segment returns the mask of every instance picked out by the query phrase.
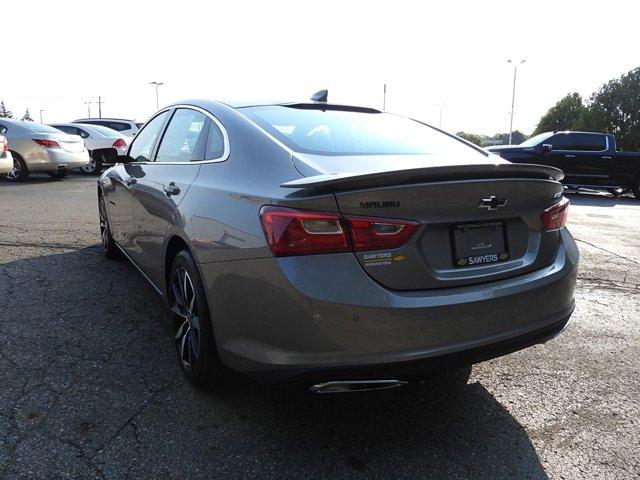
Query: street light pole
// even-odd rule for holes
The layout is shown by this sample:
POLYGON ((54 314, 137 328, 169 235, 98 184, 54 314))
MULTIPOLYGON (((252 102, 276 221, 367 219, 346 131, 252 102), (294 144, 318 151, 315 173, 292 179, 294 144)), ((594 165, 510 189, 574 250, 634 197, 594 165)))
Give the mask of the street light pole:
POLYGON ((387 86, 385 82, 383 85, 383 111, 387 110, 386 109, 386 96, 387 86))
POLYGON ((92 102, 90 101, 85 101, 87 102, 83 102, 87 105, 88 113, 88 114, 87 118, 91 118, 91 113, 90 106, 92 102))
POLYGON ((514 65, 513 87, 512 94, 512 100, 510 120, 509 139, 509 145, 513 144, 512 143, 513 121, 514 111, 515 97, 516 83, 517 69, 518 65, 522 64, 527 60, 525 59, 521 60, 520 64, 516 64, 509 59, 507 62, 514 65))
POLYGON ((43 115, 42 115, 45 110, 44 109, 40 109, 39 111, 40 117, 40 122, 42 125, 43 121, 43 115))
POLYGON ((163 85, 165 83, 161 82, 151 81, 149 84, 155 87, 156 93, 156 110, 160 109, 159 108, 159 102, 158 91, 159 87, 163 85))

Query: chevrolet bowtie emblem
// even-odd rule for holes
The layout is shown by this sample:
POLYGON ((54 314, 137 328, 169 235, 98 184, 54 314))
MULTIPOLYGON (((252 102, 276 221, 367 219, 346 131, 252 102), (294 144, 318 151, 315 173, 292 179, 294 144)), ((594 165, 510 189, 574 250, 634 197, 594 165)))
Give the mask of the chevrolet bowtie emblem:
POLYGON ((501 198, 493 195, 488 198, 483 198, 478 205, 478 208, 485 208, 489 210, 495 210, 500 207, 504 206, 507 202, 507 198, 501 198))

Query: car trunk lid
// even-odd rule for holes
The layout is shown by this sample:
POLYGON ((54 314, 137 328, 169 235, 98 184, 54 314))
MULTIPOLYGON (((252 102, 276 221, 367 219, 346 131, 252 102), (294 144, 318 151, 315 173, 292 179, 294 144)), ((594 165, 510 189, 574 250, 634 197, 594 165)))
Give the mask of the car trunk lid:
POLYGON ((542 226, 541 213, 562 197, 561 172, 554 168, 497 161, 473 164, 451 164, 411 169, 316 175, 283 184, 285 188, 300 188, 334 193, 340 213, 347 217, 372 217, 420 222, 420 227, 407 243, 398 248, 354 253, 367 274, 391 290, 414 290, 458 286, 491 281, 518 275, 550 265, 555 257, 559 246, 559 232, 546 232, 542 226))

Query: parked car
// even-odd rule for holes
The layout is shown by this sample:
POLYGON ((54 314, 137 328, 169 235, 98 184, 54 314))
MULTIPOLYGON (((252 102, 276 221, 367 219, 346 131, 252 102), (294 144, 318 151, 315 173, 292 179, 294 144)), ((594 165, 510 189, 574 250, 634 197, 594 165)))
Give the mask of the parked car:
POLYGON ((130 138, 109 128, 98 125, 90 125, 71 123, 58 123, 49 125, 66 133, 79 136, 84 139, 85 146, 89 152, 90 162, 86 165, 80 168, 81 172, 87 175, 98 175, 102 170, 103 166, 112 165, 116 163, 118 155, 123 155, 126 151, 130 142, 130 138))
POLYGON ((91 125, 100 125, 109 128, 129 137, 135 136, 143 124, 132 120, 113 118, 84 118, 75 120, 71 123, 79 123, 91 125))
POLYGON ((565 329, 573 309, 579 249, 565 226, 569 202, 563 195, 561 170, 545 166, 512 164, 428 125, 378 110, 317 102, 282 104, 231 104, 201 100, 172 105, 157 112, 132 141, 124 161, 109 169, 99 179, 98 203, 103 247, 107 258, 127 257, 166 301, 172 315, 174 343, 181 369, 196 386, 220 382, 223 364, 265 383, 301 382, 317 393, 397 387, 436 370, 475 363, 549 340, 565 329))
POLYGON ((565 175, 563 183, 571 188, 579 188, 583 187, 608 191, 616 195, 631 190, 636 198, 640 198, 640 153, 617 151, 615 135, 599 133, 568 131, 561 132, 557 131, 538 134, 519 145, 511 146, 493 146, 486 149, 514 163, 533 163, 547 165, 561 169, 565 175))
POLYGON ((0 135, 0 175, 3 175, 9 173, 13 170, 13 160, 8 148, 8 142, 5 136, 0 135))
POLYGON ((89 156, 81 137, 74 135, 68 135, 50 126, 32 122, 26 122, 4 118, 0 118, 0 134, 5 136, 9 140, 10 150, 13 160, 13 169, 3 177, 8 181, 21 181, 26 179, 31 172, 45 172, 55 178, 61 178, 67 175, 71 169, 78 168, 89 163, 89 156))

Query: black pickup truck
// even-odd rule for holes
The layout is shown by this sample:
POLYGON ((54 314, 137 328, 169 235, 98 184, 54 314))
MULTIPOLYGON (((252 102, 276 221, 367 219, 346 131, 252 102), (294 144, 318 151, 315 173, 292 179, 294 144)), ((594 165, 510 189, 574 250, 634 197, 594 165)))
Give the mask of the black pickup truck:
POLYGON ((640 199, 640 153, 617 151, 615 137, 610 134, 583 132, 555 132, 540 133, 519 145, 509 146, 494 146, 486 149, 511 162, 518 163, 531 163, 552 166, 563 170, 565 176, 563 183, 567 186, 573 188, 583 187, 608 191, 617 194, 631 190, 636 198, 640 199))

